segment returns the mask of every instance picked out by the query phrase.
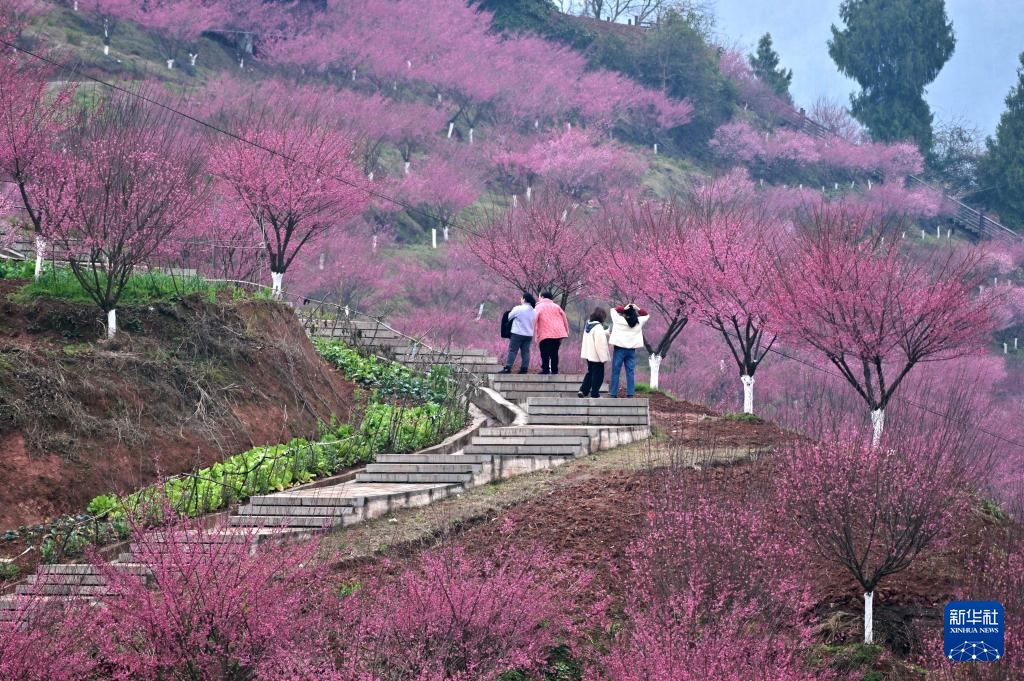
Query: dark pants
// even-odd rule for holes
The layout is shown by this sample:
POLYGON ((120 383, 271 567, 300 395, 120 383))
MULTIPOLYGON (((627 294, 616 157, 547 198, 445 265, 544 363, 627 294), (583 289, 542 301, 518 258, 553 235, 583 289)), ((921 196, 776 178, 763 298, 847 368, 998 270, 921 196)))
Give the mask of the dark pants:
POLYGON ((634 393, 634 376, 636 361, 636 349, 628 348, 614 347, 612 361, 612 373, 610 381, 610 397, 614 398, 618 397, 618 390, 619 376, 624 365, 626 372, 626 381, 627 397, 633 397, 634 393))
POLYGON ((532 336, 526 336, 513 333, 509 340, 507 360, 505 366, 507 369, 511 369, 515 361, 516 355, 521 353, 521 360, 520 373, 526 373, 529 365, 530 353, 530 346, 532 342, 532 336))
POLYGON ((587 361, 588 369, 585 375, 579 390, 585 397, 588 393, 592 398, 598 398, 601 386, 604 380, 604 362, 599 362, 587 361))
POLYGON ((541 356, 541 373, 545 374, 549 373, 554 374, 558 374, 558 355, 561 339, 546 339, 539 342, 539 348, 541 356))

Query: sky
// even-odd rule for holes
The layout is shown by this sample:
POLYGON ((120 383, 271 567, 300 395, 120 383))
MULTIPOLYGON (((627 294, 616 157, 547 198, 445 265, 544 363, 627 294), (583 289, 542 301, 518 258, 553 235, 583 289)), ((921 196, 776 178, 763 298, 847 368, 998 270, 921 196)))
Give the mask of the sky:
MULTIPOLYGON (((927 89, 926 98, 931 106, 937 123, 944 120, 962 120, 975 126, 985 135, 992 134, 1005 107, 1004 99, 1017 80, 1018 57, 1024 50, 1024 0, 946 0, 947 13, 953 24, 957 42, 954 54, 936 79, 927 89)), ((839 73, 828 54, 827 45, 832 23, 839 25, 839 0, 714 0, 719 38, 723 45, 738 47, 750 54, 761 34, 770 32, 783 66, 794 71, 791 91, 798 105, 807 108, 820 96, 824 95, 848 104, 850 94, 858 89, 856 83, 839 73)))

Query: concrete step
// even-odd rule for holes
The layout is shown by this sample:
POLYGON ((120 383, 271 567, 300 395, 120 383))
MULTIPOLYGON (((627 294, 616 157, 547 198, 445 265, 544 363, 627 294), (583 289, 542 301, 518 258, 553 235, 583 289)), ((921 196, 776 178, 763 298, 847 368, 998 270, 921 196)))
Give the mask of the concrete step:
POLYGON ((465 484, 472 482, 474 475, 470 473, 421 473, 410 472, 406 473, 358 473, 355 482, 399 483, 414 484, 444 484, 448 483, 465 484))
POLYGON ((470 454, 491 454, 507 456, 558 455, 567 456, 575 456, 586 450, 582 444, 573 444, 570 445, 471 445, 466 448, 466 452, 470 454))
POLYGON ((417 464, 483 464, 490 461, 490 457, 485 455, 445 454, 413 454, 382 454, 377 457, 377 464, 398 464, 402 463, 417 464))
POLYGON ((547 426, 527 425, 525 426, 482 427, 478 433, 478 437, 493 438, 524 438, 547 437, 567 437, 583 438, 595 435, 599 427, 581 427, 571 428, 555 426, 547 426))
POLYGON ((285 527, 322 528, 328 528, 344 523, 343 516, 304 516, 282 515, 236 515, 230 517, 229 522, 232 527, 281 528, 285 527))
POLYGON ((589 435, 560 435, 552 433, 529 436, 495 436, 483 435, 472 438, 470 446, 515 446, 519 445, 540 446, 559 446, 582 445, 589 443, 589 435))
POLYGON ((533 373, 522 374, 514 372, 513 373, 501 374, 491 379, 496 383, 519 384, 570 384, 574 383, 578 386, 582 382, 583 378, 583 374, 559 374, 553 375, 549 374, 545 375, 533 373))
POLYGON ((332 495, 325 492, 319 494, 315 489, 305 493, 289 493, 253 496, 249 500, 249 505, 260 506, 287 505, 303 505, 327 507, 358 507, 364 505, 365 499, 361 497, 347 497, 332 495))
POLYGON ((280 504, 270 505, 258 505, 249 504, 241 506, 238 510, 238 515, 269 516, 283 515, 296 516, 336 517, 354 514, 355 508, 348 506, 328 506, 295 504, 291 505, 280 504))
POLYGON ((648 424, 647 417, 638 415, 630 416, 586 415, 581 414, 568 416, 560 415, 528 415, 528 423, 538 425, 559 425, 572 426, 589 425, 612 426, 639 426, 648 424))
POLYGON ((562 407, 583 406, 589 408, 612 407, 638 407, 649 408, 649 402, 648 398, 612 398, 608 397, 600 398, 554 397, 538 397, 530 400, 528 404, 538 406, 555 406, 562 407))
POLYGON ((423 462, 401 462, 395 463, 391 462, 368 464, 365 472, 369 474, 384 473, 472 473, 480 471, 484 466, 488 465, 489 461, 483 462, 471 461, 469 462, 443 463, 423 462))
POLYGON ((527 414, 534 414, 568 415, 579 414, 604 415, 616 416, 646 414, 648 408, 636 406, 631 407, 603 406, 570 405, 562 406, 536 405, 527 402, 527 414))
POLYGON ((98 596, 108 594, 108 589, 106 585, 89 585, 55 584, 41 583, 43 584, 20 584, 15 587, 15 594, 26 596, 98 596))
POLYGON ((50 575, 31 575, 26 578, 25 583, 33 585, 56 585, 101 586, 107 584, 107 578, 101 574, 89 575, 85 574, 79 575, 73 575, 54 574, 50 575))

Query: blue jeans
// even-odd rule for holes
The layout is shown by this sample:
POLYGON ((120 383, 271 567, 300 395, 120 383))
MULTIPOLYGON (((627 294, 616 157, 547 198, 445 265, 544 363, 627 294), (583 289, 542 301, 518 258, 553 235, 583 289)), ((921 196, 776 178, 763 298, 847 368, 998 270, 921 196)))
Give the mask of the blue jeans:
POLYGON ((614 398, 618 398, 618 386, 620 371, 624 363, 626 371, 626 383, 627 397, 633 397, 634 393, 634 377, 636 362, 636 350, 632 348, 623 348, 615 346, 612 358, 612 372, 610 380, 610 397, 614 398))
POLYGON ((521 361, 520 372, 525 374, 529 366, 530 352, 530 346, 534 337, 512 333, 509 340, 507 360, 505 366, 507 369, 511 369, 514 363, 516 356, 521 353, 521 361))

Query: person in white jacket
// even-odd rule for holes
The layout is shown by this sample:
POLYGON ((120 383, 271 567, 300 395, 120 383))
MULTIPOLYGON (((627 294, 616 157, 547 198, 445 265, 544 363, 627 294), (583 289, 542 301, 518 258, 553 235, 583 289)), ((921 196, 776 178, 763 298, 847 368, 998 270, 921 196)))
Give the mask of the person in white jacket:
POLYGON ((608 333, 603 325, 606 315, 603 309, 598 306, 590 316, 582 337, 581 357, 586 360, 588 369, 578 392, 578 397, 589 397, 597 398, 604 380, 604 363, 610 360, 608 341, 608 333))
POLYGON ((632 304, 611 308, 612 327, 608 343, 612 346, 612 374, 610 380, 610 397, 618 398, 618 385, 621 368, 626 367, 626 384, 627 397, 634 397, 634 382, 636 359, 636 349, 644 347, 643 328, 649 318, 649 312, 632 304))

